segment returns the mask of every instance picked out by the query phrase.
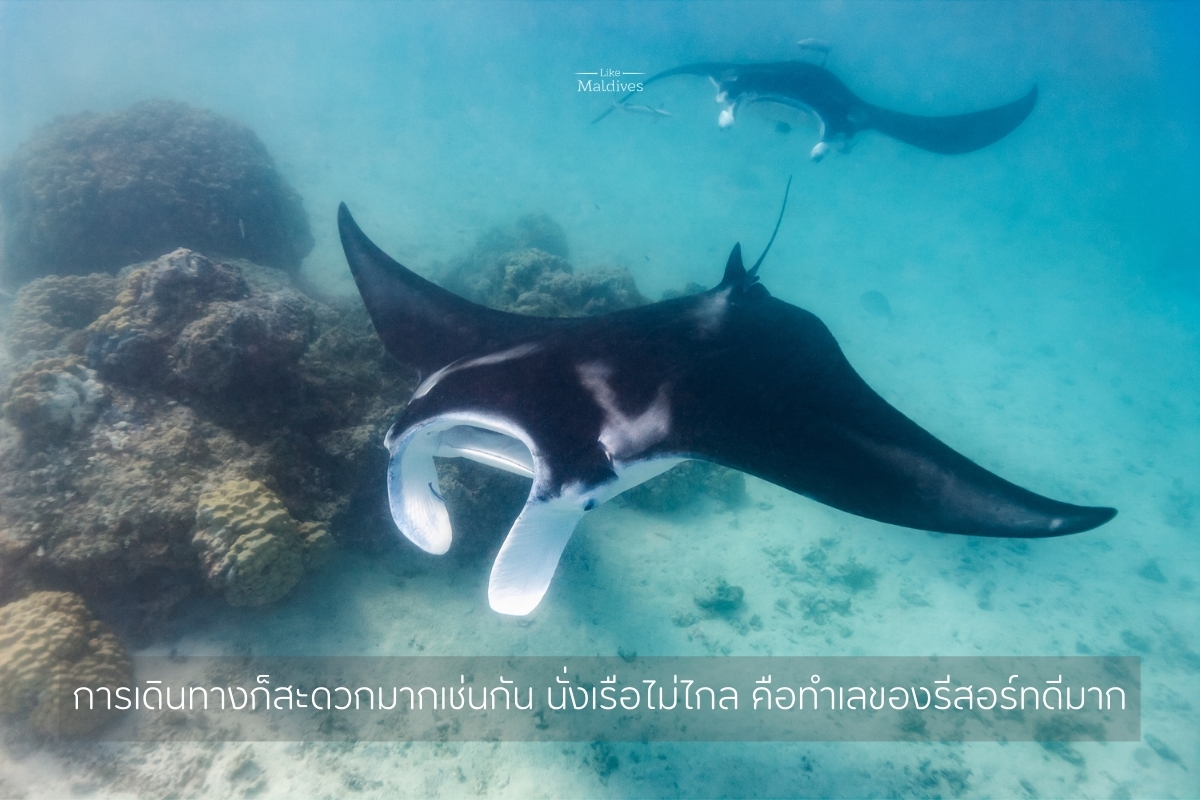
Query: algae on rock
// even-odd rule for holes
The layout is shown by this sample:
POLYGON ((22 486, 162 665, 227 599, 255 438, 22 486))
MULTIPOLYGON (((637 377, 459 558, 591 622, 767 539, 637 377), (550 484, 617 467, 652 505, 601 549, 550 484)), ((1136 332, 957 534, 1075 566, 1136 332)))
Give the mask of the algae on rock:
POLYGON ((617 267, 586 270, 577 273, 569 262, 565 234, 555 222, 545 215, 526 215, 510 228, 495 228, 482 235, 470 253, 456 260, 443 270, 440 283, 449 289, 475 302, 505 311, 536 316, 588 316, 634 307, 648 302, 637 290, 633 277, 627 270, 617 267))
POLYGON ((99 407, 105 399, 105 388, 96 378, 96 371, 85 368, 76 358, 51 358, 36 361, 13 379, 0 410, 6 420, 21 432, 25 444, 35 447, 45 443, 64 439, 74 433, 79 433, 96 417, 99 407))

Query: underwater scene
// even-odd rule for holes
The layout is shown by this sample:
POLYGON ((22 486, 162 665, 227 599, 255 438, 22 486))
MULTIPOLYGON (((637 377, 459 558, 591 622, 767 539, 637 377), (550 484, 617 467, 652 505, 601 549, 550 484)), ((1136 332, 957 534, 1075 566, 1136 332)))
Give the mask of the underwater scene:
POLYGON ((1200 4, 1127 2, 27 2, 0 2, 0 798, 431 797, 1196 798, 1200 792, 1200 4), (846 676, 919 667, 925 683, 870 695, 846 676), (398 669, 426 670, 397 694, 398 669), (490 695, 475 718, 468 684, 490 695))

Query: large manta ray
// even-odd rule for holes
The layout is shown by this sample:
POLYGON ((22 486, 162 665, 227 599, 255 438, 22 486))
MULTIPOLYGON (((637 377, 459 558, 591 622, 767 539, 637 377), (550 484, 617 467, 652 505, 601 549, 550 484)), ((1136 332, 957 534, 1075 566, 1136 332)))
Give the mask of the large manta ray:
MULTIPOLYGON (((698 63, 678 67, 658 73, 643 81, 643 86, 665 78, 680 75, 707 76, 717 89, 716 100, 722 107, 717 122, 723 128, 733 125, 740 108, 752 103, 769 102, 782 104, 816 116, 820 124, 820 138, 809 155, 819 161, 829 150, 829 142, 839 142, 845 145, 860 131, 874 129, 896 139, 928 151, 944 154, 962 154, 986 147, 1010 133, 1029 115, 1036 102, 1038 90, 1036 85, 1023 97, 1008 104, 985 110, 949 116, 921 116, 892 111, 869 103, 856 95, 829 70, 810 62, 793 61, 763 64, 698 63)), ((592 121, 598 122, 638 92, 632 92, 592 121)))
POLYGON ((488 594, 492 609, 511 616, 531 613, 547 591, 561 554, 582 515, 615 496, 687 459, 701 459, 742 471, 847 512, 880 521, 923 530, 996 537, 1049 537, 1085 531, 1111 520, 1116 510, 1057 502, 1003 480, 943 444, 883 400, 854 371, 826 326, 813 314, 770 296, 755 274, 762 259, 746 271, 739 244, 733 248, 720 284, 704 293, 590 318, 540 318, 510 314, 474 304, 428 281, 391 259, 365 236, 342 203, 338 224, 346 257, 369 314, 389 356, 418 370, 422 380, 384 440, 390 456, 387 481, 390 509, 399 531, 428 553, 446 553, 453 535, 433 457, 464 457, 533 479, 530 496, 500 549, 491 573, 488 594))

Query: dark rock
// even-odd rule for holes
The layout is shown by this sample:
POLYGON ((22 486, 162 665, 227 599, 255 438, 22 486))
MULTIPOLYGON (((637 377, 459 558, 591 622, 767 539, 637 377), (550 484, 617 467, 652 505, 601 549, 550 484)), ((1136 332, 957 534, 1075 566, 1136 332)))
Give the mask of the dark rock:
POLYGON ((162 385, 177 393, 211 395, 233 389, 239 393, 279 380, 282 373, 297 364, 314 333, 315 315, 311 301, 294 289, 266 278, 250 284, 243 273, 265 271, 261 267, 215 263, 200 254, 180 249, 129 273, 115 306, 89 326, 90 337, 87 348, 90 364, 106 380, 142 385, 162 385))

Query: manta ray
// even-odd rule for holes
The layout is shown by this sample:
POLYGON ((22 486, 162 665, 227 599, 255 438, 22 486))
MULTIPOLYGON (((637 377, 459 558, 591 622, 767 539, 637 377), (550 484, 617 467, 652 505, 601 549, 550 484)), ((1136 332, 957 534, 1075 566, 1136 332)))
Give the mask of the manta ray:
MULTIPOLYGON (((722 129, 732 126, 740 109, 749 104, 766 102, 782 104, 815 116, 820 125, 819 140, 810 153, 812 160, 821 160, 829 151, 831 142, 846 146, 858 132, 871 129, 927 151, 943 154, 963 154, 983 148, 1005 137, 1026 119, 1036 103, 1038 92, 1036 85, 1020 99, 994 108, 949 116, 920 116, 885 109, 861 99, 830 71, 805 60, 760 64, 700 63, 681 66, 658 73, 643 81, 643 87, 665 78, 681 75, 707 76, 717 90, 716 101, 722 106, 717 122, 722 129)), ((614 110, 610 107, 592 122, 599 122, 614 110)), ((619 101, 618 105, 626 103, 637 92, 631 92, 619 101)))
POLYGON ((495 612, 528 615, 545 596, 565 546, 582 517, 600 504, 688 459, 700 459, 739 470, 851 514, 914 529, 991 537, 1050 537, 1086 531, 1113 519, 1115 509, 1061 503, 1015 485, 968 460, 889 405, 853 370, 828 328, 812 313, 772 297, 756 275, 767 250, 749 270, 743 266, 740 243, 732 249, 720 284, 703 293, 587 318, 539 318, 502 312, 473 303, 432 283, 393 260, 367 238, 342 203, 338 217, 341 240, 352 274, 387 354, 419 372, 420 383, 386 436, 388 501, 396 527, 427 553, 444 554, 451 546, 452 532, 433 457, 463 457, 533 479, 529 497, 504 541, 491 570, 487 596, 495 612))

